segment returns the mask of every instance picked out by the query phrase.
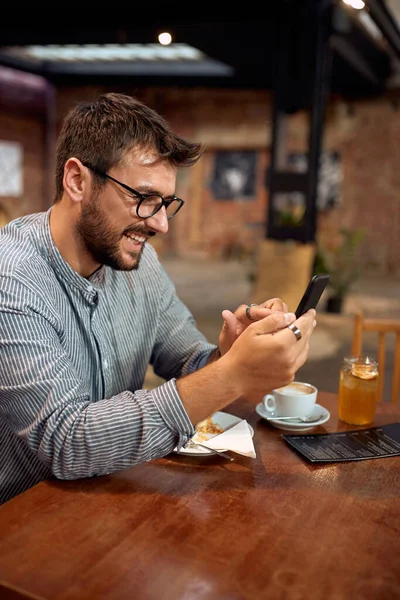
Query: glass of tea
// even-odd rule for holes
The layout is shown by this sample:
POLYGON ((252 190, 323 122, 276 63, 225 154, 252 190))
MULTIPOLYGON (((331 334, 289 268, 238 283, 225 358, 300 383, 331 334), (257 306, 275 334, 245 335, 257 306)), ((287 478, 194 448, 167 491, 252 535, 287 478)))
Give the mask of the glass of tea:
POLYGON ((375 359, 368 357, 345 357, 340 371, 338 415, 339 419, 349 424, 359 425, 363 425, 372 423, 375 415, 378 392, 378 383, 379 379, 378 364, 375 359))

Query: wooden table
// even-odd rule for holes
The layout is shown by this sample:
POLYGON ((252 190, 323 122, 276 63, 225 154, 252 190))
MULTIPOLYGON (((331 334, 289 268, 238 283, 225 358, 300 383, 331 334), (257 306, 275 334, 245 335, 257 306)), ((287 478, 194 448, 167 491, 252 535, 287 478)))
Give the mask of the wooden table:
MULTIPOLYGON (((43 482, 0 507, 0 600, 35 598, 54 600, 90 599, 125 600, 209 600, 392 599, 400 597, 400 457, 373 459, 343 463, 313 464, 300 457, 281 437, 282 432, 261 419, 250 404, 236 402, 225 410, 246 419, 253 426, 257 459, 236 456, 234 463, 216 457, 193 457, 173 455, 113 475, 83 480, 43 482)), ((318 402, 331 410, 331 419, 313 433, 351 429, 337 419, 336 395, 319 392, 318 402)), ((374 426, 400 420, 400 406, 386 404, 379 407, 374 426)))

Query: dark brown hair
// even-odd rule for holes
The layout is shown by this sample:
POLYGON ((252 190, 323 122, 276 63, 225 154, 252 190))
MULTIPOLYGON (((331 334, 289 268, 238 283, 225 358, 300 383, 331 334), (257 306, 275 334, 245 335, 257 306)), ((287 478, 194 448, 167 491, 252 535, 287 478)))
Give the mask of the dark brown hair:
POLYGON ((173 132, 165 119, 155 111, 133 97, 118 93, 107 93, 100 96, 93 102, 81 102, 65 116, 57 143, 55 180, 56 186, 55 203, 61 199, 63 192, 63 177, 65 162, 73 156, 85 163, 91 164, 100 171, 106 172, 111 168, 121 163, 128 152, 136 148, 153 152, 159 157, 178 167, 189 167, 196 163, 203 153, 202 144, 187 141, 173 132))

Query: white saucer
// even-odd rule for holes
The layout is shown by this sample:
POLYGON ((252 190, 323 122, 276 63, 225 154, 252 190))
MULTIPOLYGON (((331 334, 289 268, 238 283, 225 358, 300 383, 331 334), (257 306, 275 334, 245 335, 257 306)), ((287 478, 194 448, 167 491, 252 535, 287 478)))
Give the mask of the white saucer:
POLYGON ((320 405, 316 404, 310 416, 314 416, 316 417, 320 414, 322 415, 320 419, 312 424, 289 422, 285 420, 279 420, 279 417, 271 421, 271 413, 265 410, 263 403, 259 403, 255 409, 258 415, 267 420, 270 424, 276 428, 294 432, 299 432, 306 431, 315 427, 323 424, 328 421, 330 417, 330 413, 327 409, 320 405))
MULTIPOLYGON (((225 431, 229 430, 232 427, 241 421, 242 419, 234 415, 227 413, 218 411, 212 415, 212 419, 214 423, 218 425, 225 431)), ((215 455, 212 450, 206 448, 197 446, 199 447, 194 447, 182 448, 179 452, 179 454, 185 455, 198 456, 210 456, 215 455)), ((252 437, 254 436, 254 429, 248 424, 250 432, 252 437)), ((206 437, 209 439, 219 434, 211 434, 206 437)), ((178 448, 174 448, 173 452, 178 454, 177 449, 178 448)), ((195 443, 196 441, 196 435, 192 438, 195 443)), ((202 442, 206 442, 203 436, 201 440, 202 442)))

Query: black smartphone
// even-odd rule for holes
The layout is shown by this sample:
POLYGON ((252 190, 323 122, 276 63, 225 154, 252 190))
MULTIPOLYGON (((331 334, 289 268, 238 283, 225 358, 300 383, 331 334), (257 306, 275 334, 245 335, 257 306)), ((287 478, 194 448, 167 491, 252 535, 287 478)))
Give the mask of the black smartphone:
POLYGON ((329 274, 320 274, 312 277, 309 283, 303 296, 300 301, 295 313, 297 319, 299 317, 311 308, 316 308, 316 307, 325 288, 329 281, 329 274))

